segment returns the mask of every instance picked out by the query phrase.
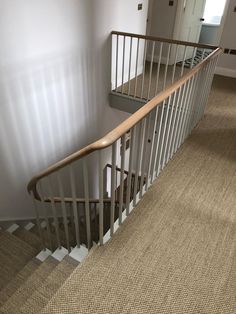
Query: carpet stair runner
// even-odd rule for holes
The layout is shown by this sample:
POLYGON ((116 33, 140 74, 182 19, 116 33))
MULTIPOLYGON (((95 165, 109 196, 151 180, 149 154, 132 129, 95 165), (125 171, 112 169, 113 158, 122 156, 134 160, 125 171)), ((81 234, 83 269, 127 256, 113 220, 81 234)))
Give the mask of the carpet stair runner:
MULTIPOLYGON (((80 263, 80 260, 72 250, 72 256, 68 255, 68 251, 63 247, 58 256, 58 250, 53 254, 47 253, 51 251, 43 253, 40 240, 37 234, 37 228, 33 224, 30 230, 15 225, 7 231, 0 230, 0 313, 11 314, 22 313, 40 313, 57 291, 80 263)), ((62 243, 65 243, 65 236, 61 230, 60 235, 62 243)), ((55 241, 56 236, 52 227, 52 237, 55 241)), ((74 240, 69 242, 74 245, 74 240)), ((85 248, 82 249, 86 252, 85 248)))

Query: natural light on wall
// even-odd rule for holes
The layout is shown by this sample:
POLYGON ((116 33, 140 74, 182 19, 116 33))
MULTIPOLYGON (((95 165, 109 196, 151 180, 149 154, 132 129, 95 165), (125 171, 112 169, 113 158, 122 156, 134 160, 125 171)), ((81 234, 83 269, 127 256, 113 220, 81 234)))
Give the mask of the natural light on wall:
POLYGON ((221 21, 223 15, 226 2, 226 0, 206 0, 206 4, 204 14, 204 20, 205 18, 204 24, 209 24, 220 25, 221 21))

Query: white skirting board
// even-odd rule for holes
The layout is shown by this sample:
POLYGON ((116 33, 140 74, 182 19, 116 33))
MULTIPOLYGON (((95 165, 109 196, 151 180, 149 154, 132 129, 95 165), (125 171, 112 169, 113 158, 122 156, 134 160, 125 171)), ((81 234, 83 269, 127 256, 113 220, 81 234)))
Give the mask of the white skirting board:
POLYGON ((220 67, 216 67, 215 74, 216 74, 229 77, 236 78, 236 70, 234 70, 227 68, 220 67))

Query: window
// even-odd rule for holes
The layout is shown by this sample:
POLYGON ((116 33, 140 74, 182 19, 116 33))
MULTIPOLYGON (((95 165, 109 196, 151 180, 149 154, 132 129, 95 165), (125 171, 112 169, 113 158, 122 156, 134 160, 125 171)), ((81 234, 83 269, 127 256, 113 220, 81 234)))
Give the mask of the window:
POLYGON ((204 20, 205 18, 204 24, 207 24, 220 25, 221 21, 223 15, 226 2, 226 0, 206 0, 206 4, 204 14, 204 20))

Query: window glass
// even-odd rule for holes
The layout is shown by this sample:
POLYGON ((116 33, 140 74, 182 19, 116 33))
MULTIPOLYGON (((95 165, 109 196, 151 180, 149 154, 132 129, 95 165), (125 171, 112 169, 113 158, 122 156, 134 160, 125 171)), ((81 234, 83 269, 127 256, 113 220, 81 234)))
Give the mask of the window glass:
POLYGON ((224 12, 224 8, 226 3, 226 0, 206 0, 206 4, 204 14, 204 19, 205 19, 204 23, 209 24, 214 24, 218 25, 221 23, 221 19, 224 12))

